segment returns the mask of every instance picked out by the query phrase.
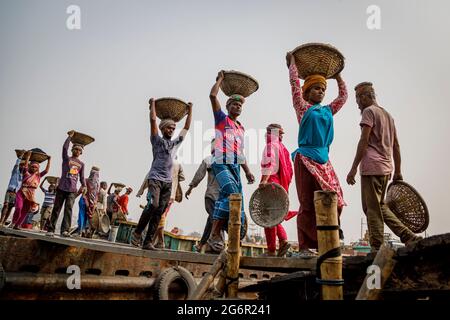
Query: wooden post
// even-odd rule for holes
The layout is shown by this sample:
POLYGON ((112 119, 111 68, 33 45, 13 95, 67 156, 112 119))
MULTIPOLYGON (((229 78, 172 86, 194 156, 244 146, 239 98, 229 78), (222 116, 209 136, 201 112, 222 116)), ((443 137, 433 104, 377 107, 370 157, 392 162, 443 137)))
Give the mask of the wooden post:
POLYGON ((241 218, 241 206, 242 198, 241 194, 231 194, 229 198, 229 206, 230 210, 229 214, 228 233, 227 262, 227 280, 234 279, 228 284, 226 292, 226 297, 231 298, 237 298, 238 290, 239 269, 240 257, 240 240, 241 218))
MULTIPOLYGON (((333 249, 340 248, 338 216, 337 209, 337 195, 335 192, 325 191, 314 191, 314 199, 316 215, 317 232, 319 256, 321 256, 333 249)), ((339 253, 339 257, 326 258, 320 267, 321 275, 321 280, 342 280, 342 257, 339 253)), ((332 285, 322 284, 322 300, 343 300, 343 285, 332 285)))
POLYGON ((396 260, 393 259, 395 252, 394 250, 384 245, 382 245, 379 250, 371 266, 376 266, 379 268, 373 268, 373 270, 368 273, 363 282, 357 295, 356 300, 378 300, 380 297, 382 289, 389 278, 396 264, 396 260), (377 289, 377 285, 379 286, 377 289))
POLYGON ((207 274, 204 276, 200 283, 197 287, 191 299, 194 300, 201 300, 207 290, 213 282, 216 276, 223 267, 226 261, 226 255, 225 251, 222 251, 222 252, 218 258, 217 258, 207 274))

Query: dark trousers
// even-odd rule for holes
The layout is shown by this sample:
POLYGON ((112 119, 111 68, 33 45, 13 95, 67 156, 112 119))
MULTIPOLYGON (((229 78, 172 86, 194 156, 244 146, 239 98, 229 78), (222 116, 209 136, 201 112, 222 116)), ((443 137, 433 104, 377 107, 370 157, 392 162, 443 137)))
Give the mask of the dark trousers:
POLYGON ((389 175, 381 176, 369 176, 363 175, 361 178, 361 193, 363 210, 367 218, 367 222, 369 233, 369 239, 372 249, 377 250, 384 242, 384 224, 386 224, 402 242, 406 242, 415 237, 414 233, 407 228, 395 215, 384 202, 386 191, 390 177, 389 175))
POLYGON ((50 222, 48 228, 49 233, 55 231, 57 221, 61 210, 64 203, 64 214, 61 226, 60 234, 61 234, 65 231, 69 232, 71 226, 72 212, 73 206, 76 198, 77 192, 68 192, 58 189, 57 188, 55 199, 53 210, 52 210, 50 222))
POLYGON ((148 224, 148 229, 143 244, 145 245, 149 243, 152 243, 153 237, 159 224, 161 217, 167 206, 170 199, 172 184, 171 182, 165 182, 151 179, 149 182, 148 193, 148 202, 145 208, 142 213, 135 231, 135 233, 140 235, 148 224))
POLYGON ((208 218, 204 229, 202 237, 200 241, 200 244, 204 245, 207 241, 208 240, 211 233, 213 220, 213 215, 215 204, 215 200, 211 199, 212 198, 205 197, 205 208, 208 214, 208 218))

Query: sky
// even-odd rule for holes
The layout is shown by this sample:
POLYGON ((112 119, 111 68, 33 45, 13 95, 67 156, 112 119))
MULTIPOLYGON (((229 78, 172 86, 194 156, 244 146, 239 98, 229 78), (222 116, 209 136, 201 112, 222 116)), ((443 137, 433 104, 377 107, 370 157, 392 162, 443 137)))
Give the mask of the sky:
MULTIPOLYGON (((373 81, 379 103, 395 118, 401 148, 403 178, 421 193, 430 211, 429 235, 450 232, 450 222, 446 199, 449 189, 450 169, 447 165, 450 111, 449 64, 450 46, 448 40, 450 5, 449 1, 361 1, 353 0, 307 1, 202 1, 118 1, 114 0, 66 1, 0 0, 0 197, 4 196, 15 159, 14 149, 40 148, 54 157, 50 175, 61 175, 61 150, 68 131, 73 129, 94 136, 96 141, 85 148, 82 158, 86 165, 86 176, 93 165, 99 166, 101 180, 124 183, 138 189, 153 160, 149 136, 148 101, 150 97, 176 97, 193 103, 193 121, 189 135, 178 152, 187 178, 182 185, 185 191, 208 148, 214 123, 208 94, 219 70, 236 70, 250 74, 259 81, 259 90, 247 99, 240 119, 249 135, 246 149, 251 169, 259 182, 264 129, 269 123, 278 122, 285 128, 285 144, 291 152, 296 149, 298 126, 292 105, 285 54, 299 45, 310 42, 330 43, 341 51, 346 59, 342 76, 347 84, 350 99, 335 117, 335 138, 330 151, 330 157, 341 183, 348 206, 344 208, 341 220, 347 243, 359 239, 364 216, 361 207, 359 178, 355 186, 346 185, 345 179, 353 160, 360 132, 360 114, 355 101, 353 86, 362 81, 373 81), (66 9, 75 4, 80 10, 80 29, 69 29, 72 13, 66 9), (372 4, 379 9, 379 28, 368 28, 374 11, 367 11, 372 4)), ((207 217, 203 201, 206 179, 193 192, 191 198, 173 206, 167 220, 166 230, 176 226, 186 233, 202 231, 207 217)), ((139 219, 144 199, 137 199, 134 192, 130 200, 130 217, 134 222, 139 219)), ((297 240, 296 223, 294 219, 284 223, 289 240, 297 240)), ((331 102, 338 92, 334 80, 330 80, 324 103, 331 102)), ((257 185, 244 185, 244 201, 248 216, 248 202, 257 185)), ((297 209, 299 205, 294 182, 290 189, 290 208, 297 209)), ((221 92, 219 98, 223 106, 227 97, 221 92)), ((73 216, 74 224, 79 210, 76 204, 73 216)), ((43 193, 38 190, 38 200, 43 201, 43 193)))

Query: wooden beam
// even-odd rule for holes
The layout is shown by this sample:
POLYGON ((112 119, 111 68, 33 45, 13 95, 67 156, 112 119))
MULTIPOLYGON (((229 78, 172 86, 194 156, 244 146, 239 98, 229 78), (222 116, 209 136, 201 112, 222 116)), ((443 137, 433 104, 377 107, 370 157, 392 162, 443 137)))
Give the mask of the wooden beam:
POLYGON ((226 296, 228 298, 237 298, 238 293, 239 277, 240 255, 240 235, 241 223, 242 201, 242 194, 231 194, 229 197, 229 211, 228 236, 227 259, 227 279, 231 279, 231 282, 227 285, 226 296))
MULTIPOLYGON (((322 256, 331 250, 340 248, 338 216, 337 211, 337 195, 335 192, 325 191, 314 191, 314 200, 316 215, 317 232, 319 255, 322 256), (323 229, 327 227, 330 229, 323 229)), ((342 257, 339 253, 339 256, 327 258, 320 267, 321 275, 320 279, 325 281, 329 280, 334 281, 342 280, 342 257)), ((343 286, 341 285, 322 284, 321 291, 323 300, 343 300, 343 286)))
POLYGON ((191 298, 193 300, 201 300, 207 290, 213 282, 216 276, 226 263, 226 254, 224 250, 216 260, 207 274, 203 277, 201 281, 197 287, 191 298))
POLYGON ((357 295, 356 300, 377 300, 380 298, 381 292, 386 282, 389 278, 395 266, 396 262, 393 258, 395 254, 394 250, 382 244, 374 260, 372 265, 376 266, 371 273, 366 276, 363 282, 357 295))

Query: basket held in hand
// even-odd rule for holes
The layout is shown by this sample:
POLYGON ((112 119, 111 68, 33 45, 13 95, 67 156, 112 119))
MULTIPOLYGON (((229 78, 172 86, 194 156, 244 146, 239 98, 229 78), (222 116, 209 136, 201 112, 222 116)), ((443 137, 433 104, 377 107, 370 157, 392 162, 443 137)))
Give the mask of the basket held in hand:
POLYGON ((270 183, 262 187, 258 188, 251 196, 249 208, 251 218, 256 224, 262 227, 274 227, 283 221, 289 209, 289 199, 287 193, 281 185, 274 183, 270 183))
POLYGON ((413 233, 422 233, 427 229, 429 222, 429 214, 427 206, 420 194, 409 184, 403 181, 393 181, 388 187, 385 202, 390 209, 404 225, 408 227, 413 233))

